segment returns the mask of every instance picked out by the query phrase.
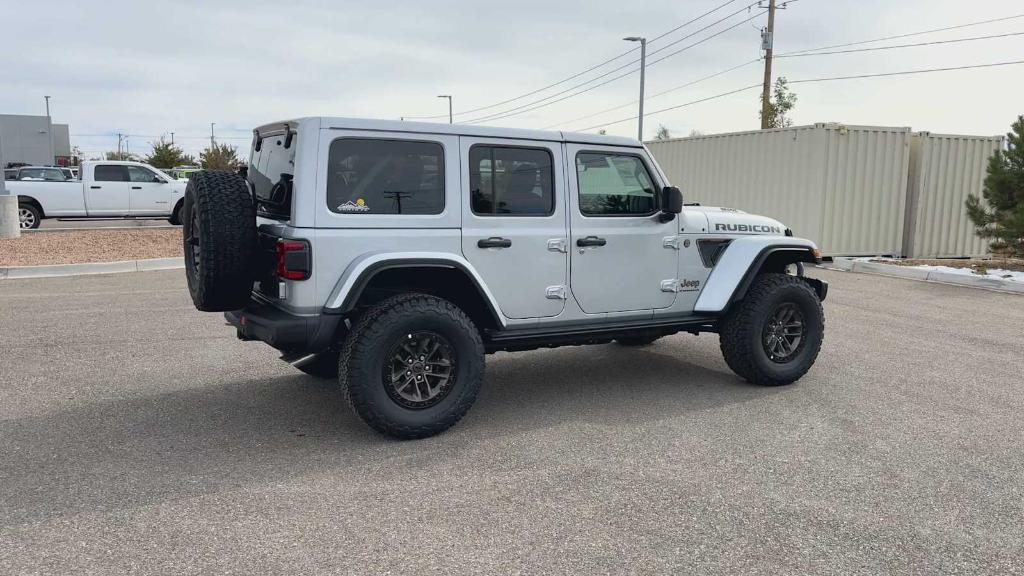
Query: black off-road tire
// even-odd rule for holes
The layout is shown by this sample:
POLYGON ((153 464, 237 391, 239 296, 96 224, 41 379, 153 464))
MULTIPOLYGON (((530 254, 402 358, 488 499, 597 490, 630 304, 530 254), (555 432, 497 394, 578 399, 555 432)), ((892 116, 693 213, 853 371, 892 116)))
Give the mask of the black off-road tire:
POLYGON ((651 335, 644 335, 642 336, 631 336, 616 338, 616 342, 621 345, 631 347, 641 347, 649 345, 661 338, 661 336, 651 335))
POLYGON ((732 307, 720 323, 720 347, 726 362, 736 374, 753 384, 771 386, 790 384, 804 375, 814 363, 821 347, 824 333, 824 317, 821 303, 811 286, 801 278, 785 274, 770 273, 757 276, 743 300, 732 307), (805 326, 802 344, 796 347, 793 356, 785 361, 773 361, 764 342, 766 326, 772 314, 785 304, 793 304, 802 316, 802 321, 805 326))
POLYGON ((186 274, 189 291, 196 308, 202 311, 228 311, 242 308, 248 303, 254 279, 253 261, 257 248, 257 233, 254 207, 247 184, 236 173, 223 171, 202 171, 193 175, 187 185, 183 207, 183 244, 186 274))
POLYGON ((301 365, 294 365, 295 368, 307 374, 318 378, 333 379, 338 377, 339 373, 339 350, 333 348, 324 351, 316 355, 316 357, 301 365))
POLYGON ((356 414, 370 426, 383 434, 400 439, 414 439, 432 436, 444 431, 458 422, 471 407, 482 385, 485 365, 483 344, 477 327, 461 309, 449 301, 431 295, 410 293, 391 297, 369 308, 358 318, 345 340, 339 359, 339 381, 345 398, 356 414), (395 343, 408 334, 423 330, 435 331, 449 342, 454 353, 454 379, 447 393, 435 405, 414 409, 399 404, 389 392, 383 375, 388 356, 395 343))

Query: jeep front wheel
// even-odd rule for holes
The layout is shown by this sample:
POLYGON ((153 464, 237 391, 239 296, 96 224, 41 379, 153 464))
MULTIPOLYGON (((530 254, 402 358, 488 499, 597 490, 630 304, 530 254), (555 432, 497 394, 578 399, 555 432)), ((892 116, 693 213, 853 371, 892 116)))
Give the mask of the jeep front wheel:
POLYGON ((823 340, 824 317, 820 301, 812 288, 801 278, 785 274, 772 273, 758 276, 742 301, 738 303, 727 313, 720 326, 720 348, 729 367, 738 375, 752 383, 762 385, 782 385, 792 383, 804 375, 815 362, 823 340))
POLYGON ((347 337, 341 354, 339 379, 349 404, 366 423, 383 434, 402 439, 422 438, 438 434, 458 422, 470 408, 481 388, 484 371, 484 351, 479 332, 470 318, 450 301, 423 294, 404 294, 384 300, 363 313, 347 337))

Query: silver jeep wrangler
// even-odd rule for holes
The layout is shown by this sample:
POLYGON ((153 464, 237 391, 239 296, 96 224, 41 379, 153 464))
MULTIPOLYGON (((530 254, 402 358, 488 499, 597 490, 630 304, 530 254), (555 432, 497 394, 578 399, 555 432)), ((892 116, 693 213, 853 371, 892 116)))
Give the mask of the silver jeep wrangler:
POLYGON ((639 347, 676 332, 717 332, 726 362, 740 376, 754 384, 779 385, 796 381, 813 365, 823 340, 825 282, 803 276, 803 264, 820 261, 816 247, 774 220, 734 210, 687 205, 639 141, 617 137, 472 126, 315 117, 268 124, 255 130, 249 164, 242 174, 206 171, 193 175, 186 191, 183 219, 187 282, 197 309, 223 312, 242 340, 260 340, 281 351, 283 359, 312 375, 337 378, 347 400, 363 421, 384 434, 402 438, 430 437, 455 424, 469 409, 482 385, 486 353, 612 342, 639 347))

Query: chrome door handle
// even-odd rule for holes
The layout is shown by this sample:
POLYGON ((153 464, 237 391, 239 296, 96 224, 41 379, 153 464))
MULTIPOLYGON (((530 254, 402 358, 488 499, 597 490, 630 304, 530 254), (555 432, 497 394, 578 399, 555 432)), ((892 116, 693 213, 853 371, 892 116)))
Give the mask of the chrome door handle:
POLYGON ((476 243, 479 248, 510 248, 513 242, 509 239, 498 237, 491 237, 486 239, 481 239, 476 243))

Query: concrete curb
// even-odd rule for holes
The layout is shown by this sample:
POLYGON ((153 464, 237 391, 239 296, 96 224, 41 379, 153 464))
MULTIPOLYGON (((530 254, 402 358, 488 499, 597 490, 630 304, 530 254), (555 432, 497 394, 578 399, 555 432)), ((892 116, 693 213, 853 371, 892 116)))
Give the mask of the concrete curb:
POLYGON ((184 268, 184 257, 165 258, 111 262, 33 266, 7 267, 0 267, 0 279, 13 279, 55 277, 133 272, 175 269, 184 268))
POLYGON ((971 276, 882 263, 855 260, 851 258, 837 258, 833 258, 832 268, 850 272, 874 274, 930 282, 947 284, 1019 294, 1024 294, 1024 283, 1001 279, 975 275, 971 276))

